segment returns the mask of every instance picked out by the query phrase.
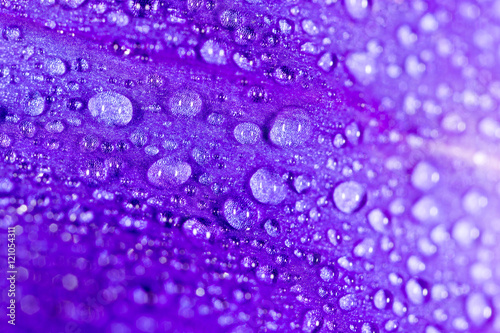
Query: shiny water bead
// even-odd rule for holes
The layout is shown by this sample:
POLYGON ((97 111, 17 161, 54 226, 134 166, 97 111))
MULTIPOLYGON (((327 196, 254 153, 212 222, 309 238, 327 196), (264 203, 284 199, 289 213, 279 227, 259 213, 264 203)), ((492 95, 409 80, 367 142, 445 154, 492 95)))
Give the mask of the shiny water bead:
POLYGON ((137 147, 141 147, 145 146, 148 140, 148 136, 147 135, 144 131, 140 130, 135 130, 130 136, 130 141, 137 147))
POLYGON ((107 92, 98 93, 89 100, 88 104, 88 108, 92 116, 99 121, 108 125, 123 126, 128 124, 132 120, 133 110, 131 101, 126 97, 116 92, 106 91, 107 92))
POLYGON ((479 215, 488 204, 488 199, 485 194, 481 191, 477 189, 470 189, 464 196, 462 199, 462 206, 465 211, 470 214, 475 215, 479 215))
POLYGON ((256 271, 256 275, 257 279, 264 283, 269 284, 271 284, 275 282, 277 278, 277 271, 270 266, 269 265, 265 265, 263 266, 259 266, 256 271))
POLYGON ((352 18, 357 20, 361 20, 367 17, 369 13, 369 0, 345 0, 344 2, 348 13, 352 18))
POLYGON ((323 281, 328 282, 332 281, 334 280, 336 276, 334 268, 326 266, 324 267, 322 267, 320 271, 320 277, 323 281))
POLYGON ((302 27, 305 32, 310 35, 313 36, 317 35, 319 32, 319 30, 315 23, 312 20, 308 19, 307 19, 302 21, 302 27))
POLYGON ((225 47, 222 44, 212 39, 205 42, 201 48, 200 53, 203 59, 208 63, 218 65, 223 65, 227 64, 229 54, 225 47))
POLYGON ((6 40, 10 42, 17 41, 22 39, 22 32, 20 27, 15 25, 9 25, 2 30, 2 37, 6 40))
POLYGON ((250 180, 250 186, 252 193, 256 200, 262 203, 275 205, 279 203, 284 200, 287 194, 287 188, 279 174, 272 172, 266 168, 261 168, 256 171, 252 176, 250 180))
POLYGON ((460 245, 466 247, 472 245, 476 239, 478 239, 480 235, 479 229, 470 221, 466 219, 462 219, 457 221, 453 227, 451 234, 454 240, 460 245))
POLYGON ((341 148, 345 145, 346 141, 343 135, 339 133, 337 134, 336 134, 334 138, 333 143, 336 148, 341 148))
POLYGON ((377 208, 370 211, 367 216, 368 221, 371 227, 375 230, 379 232, 385 232, 389 223, 389 218, 385 215, 383 211, 377 208))
POLYGON ((414 169, 411 176, 411 182, 414 187, 423 191, 427 191, 431 189, 439 182, 440 176, 436 168, 429 163, 424 161, 417 163, 414 169))
POLYGON ((341 211, 347 214, 350 214, 361 208, 364 204, 366 197, 366 191, 364 187, 360 184, 355 181, 348 181, 339 184, 334 190, 333 197, 334 202, 337 208, 341 211))
POLYGON ((186 182, 190 178, 191 174, 191 167, 188 163, 174 160, 170 158, 162 158, 151 165, 148 171, 147 175, 148 179, 151 183, 155 185, 163 188, 167 188, 180 185, 186 182))
POLYGON ((223 209, 224 209, 224 215, 228 223, 234 228, 239 230, 246 229, 251 227, 258 222, 259 216, 258 212, 254 204, 249 200, 245 198, 240 198, 234 199, 230 198, 225 201, 223 209))
POLYGON ((392 301, 392 295, 388 291, 383 289, 379 289, 375 294, 373 297, 373 301, 374 305, 377 309, 382 310, 387 309, 390 305, 392 301))
POLYGON ((184 232, 190 236, 200 240, 206 240, 210 239, 211 235, 209 228, 196 218, 192 218, 184 222, 183 226, 184 232))
POLYGON ((351 311, 353 310, 358 306, 357 301, 355 295, 351 294, 347 294, 339 299, 339 305, 342 310, 347 311, 351 311))
POLYGON ((331 70, 337 66, 337 56, 329 52, 325 52, 320 58, 317 63, 317 64, 320 68, 326 72, 330 72, 331 70))
POLYGON ((361 131, 357 123, 356 122, 352 122, 346 126, 345 131, 345 135, 350 144, 354 145, 358 145, 361 137, 361 131))
POLYGON ((191 90, 180 90, 175 92, 169 100, 169 107, 171 111, 174 115, 178 115, 190 117, 194 117, 196 115, 201 111, 202 107, 202 100, 199 94, 191 90))
POLYGON ((280 147, 295 147, 304 144, 309 138, 311 134, 311 122, 305 110, 295 107, 285 108, 274 120, 269 135, 271 142, 280 147))
POLYGON ((234 30, 241 26, 243 22, 243 16, 239 11, 231 9, 226 10, 221 13, 220 17, 220 22, 222 26, 223 27, 229 30, 234 30))
POLYGON ((426 282, 420 279, 411 278, 406 284, 405 287, 406 294, 410 302, 416 305, 420 305, 429 300, 430 296, 430 292, 426 282))
POLYGON ((376 62, 374 56, 369 53, 359 52, 350 54, 346 58, 346 65, 350 72, 355 78, 358 81, 363 85, 368 85, 375 80, 376 68, 376 62))
POLYGON ((29 96, 24 108, 24 112, 29 115, 32 116, 37 116, 43 113, 45 109, 46 105, 45 102, 45 98, 38 93, 34 93, 29 96))
POLYGON ((439 217, 439 207, 434 197, 430 196, 424 196, 417 201, 412 207, 411 211, 413 216, 419 221, 423 223, 431 223, 437 221, 439 217))
POLYGON ((311 310, 306 313, 304 317, 304 321, 302 327, 302 331, 306 333, 311 333, 318 332, 321 328, 323 324, 323 318, 320 311, 316 310, 311 310))
POLYGON ((77 8, 83 4, 85 0, 62 0, 61 2, 62 4, 67 6, 72 9, 76 9, 77 8))
POLYGON ((50 57, 46 59, 45 64, 45 68, 48 74, 51 75, 60 76, 65 74, 67 69, 66 70, 66 65, 64 61, 57 57, 50 57))
POLYGON ((492 306, 484 294, 475 292, 468 295, 466 301, 466 306, 465 304, 467 314, 474 327, 480 327, 484 326, 487 321, 492 317, 493 313, 492 306))
POLYGON ((260 138, 262 137, 262 133, 260 127, 253 123, 248 122, 244 122, 237 125, 233 131, 235 139, 242 144, 249 144, 249 145, 257 143, 260 138))
POLYGON ((278 221, 274 219, 268 219, 264 224, 264 228, 269 236, 274 237, 275 237, 279 236, 280 232, 280 226, 278 221))
POLYGON ((310 187, 311 185, 312 180, 311 179, 308 175, 298 175, 294 180, 294 187, 298 193, 301 193, 310 187))
POLYGON ((63 122, 60 120, 52 120, 54 121, 49 121, 45 126, 45 128, 48 132, 53 133, 61 133, 64 129, 65 128, 63 122))

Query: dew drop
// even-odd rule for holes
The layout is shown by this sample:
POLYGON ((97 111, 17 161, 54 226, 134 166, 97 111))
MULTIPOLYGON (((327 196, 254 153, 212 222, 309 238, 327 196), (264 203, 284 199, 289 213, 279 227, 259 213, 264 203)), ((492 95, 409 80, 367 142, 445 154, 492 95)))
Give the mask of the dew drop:
POLYGON ((278 237, 280 233, 280 226, 278 221, 274 219, 268 219, 264 224, 264 228, 269 236, 274 237, 278 237))
POLYGON ((405 288, 406 294, 410 302, 417 305, 423 304, 425 302, 430 298, 429 290, 427 284, 423 280, 419 279, 412 278, 406 283, 405 288))
POLYGON ((462 220, 457 221, 454 226, 451 233, 453 238, 456 242, 462 246, 466 247, 472 245, 475 240, 479 238, 480 232, 478 228, 470 221, 465 219, 460 219, 462 220))
POLYGON ((411 182, 414 187, 418 189, 423 191, 427 191, 431 189, 439 182, 440 176, 436 168, 427 162, 423 161, 417 164, 413 171, 411 178, 411 182))
POLYGON ((228 223, 234 228, 238 230, 246 229, 252 227, 258 221, 259 215, 257 210, 254 204, 249 200, 245 198, 241 198, 235 199, 230 198, 225 201, 224 206, 224 215, 228 223))
POLYGON ((487 321, 492 317, 493 312, 490 303, 486 298, 484 294, 475 292, 469 295, 466 300, 466 309, 467 315, 471 321, 474 326, 479 327, 484 326, 487 321))
POLYGON ((193 117, 201 111, 202 107, 202 100, 199 94, 193 91, 189 90, 180 90, 173 94, 173 95, 169 100, 169 107, 171 111, 174 115, 180 115, 189 117, 193 117))
POLYGON ((202 47, 200 51, 201 56, 206 62, 210 64, 220 65, 224 65, 227 63, 229 52, 222 44, 212 39, 205 42, 202 47))
POLYGON ((358 52, 360 53, 353 53, 348 55, 346 59, 346 65, 350 72, 355 77, 357 81, 364 85, 368 85, 375 80, 376 68, 376 63, 374 58, 372 54, 368 53, 358 52))
POLYGON ((64 75, 66 72, 66 65, 62 59, 55 57, 50 57, 46 59, 45 63, 45 67, 49 75, 53 75, 58 76, 64 75))
POLYGON ((167 188, 180 185, 186 182, 190 178, 191 174, 191 167, 188 163, 180 161, 176 161, 172 159, 168 158, 162 158, 151 165, 147 173, 148 179, 151 183, 155 185, 163 188, 167 188))
POLYGON ((413 216, 419 221, 423 223, 431 223, 437 221, 439 217, 439 208, 437 203, 434 197, 428 196, 424 196, 417 201, 412 207, 411 211, 413 216))
POLYGON ((353 19, 357 20, 361 20, 367 17, 369 12, 369 0, 347 0, 343 1, 345 2, 346 9, 348 13, 353 19))
POLYGON ((45 128, 48 132, 53 133, 61 133, 64 129, 64 125, 61 120, 52 120, 54 121, 49 121, 45 126, 45 128))
POLYGON ((310 333, 314 333, 320 330, 323 324, 323 318, 320 311, 316 310, 311 310, 306 313, 304 317, 304 321, 302 327, 303 332, 310 333))
POLYGON ((295 147, 304 144, 309 138, 311 134, 311 123, 309 118, 303 109, 294 107, 290 107, 284 109, 274 120, 269 136, 271 141, 276 145, 282 147, 295 147))
POLYGON ((387 227, 389 223, 389 218, 385 215, 383 211, 377 208, 369 212, 367 216, 368 221, 371 227, 375 230, 379 232, 385 232, 387 227))
POLYGON ((234 130, 234 136, 237 141, 242 144, 246 144, 251 145, 257 143, 260 138, 262 137, 262 133, 260 128, 256 124, 248 122, 244 122, 237 125, 234 130))
POLYGON ((184 232, 190 236, 200 240, 206 240, 210 239, 211 235, 211 233, 208 227, 206 226, 196 218, 192 218, 184 222, 183 227, 184 232))
POLYGON ((350 214, 361 208, 366 200, 366 191, 363 186, 358 183, 354 181, 347 181, 339 184, 335 189, 333 195, 333 199, 336 206, 339 210, 347 214, 350 214))
POLYGON ((22 32, 20 27, 13 25, 9 25, 2 30, 2 37, 6 40, 10 42, 17 41, 21 39, 22 37, 22 32))
POLYGON ((350 311, 354 310, 357 306, 357 302, 355 296, 352 294, 347 294, 339 299, 339 305, 342 310, 346 311, 350 311))
POLYGON ((45 103, 45 98, 38 93, 35 93, 30 96, 27 101, 24 109, 25 113, 31 116, 37 116, 43 113, 45 109, 46 104, 45 103))
POLYGON ((392 295, 388 291, 383 289, 379 289, 375 294, 373 298, 374 305, 377 309, 382 310, 389 308, 392 301, 392 295))
POLYGON ((259 266, 256 271, 256 273, 257 279, 264 283, 269 284, 271 284, 276 281, 277 277, 277 273, 275 269, 268 265, 263 265, 265 266, 259 266))
POLYGON ((91 98, 88 103, 88 107, 91 115, 99 121, 108 125, 123 126, 128 124, 132 119, 133 109, 132 104, 128 98, 116 92, 108 91, 106 92, 99 93, 91 98))
POLYGON ((256 171, 252 176, 250 180, 250 186, 252 193, 256 200, 262 203, 267 204, 275 205, 279 203, 284 200, 287 194, 287 189, 282 178, 281 178, 279 174, 272 172, 266 168, 261 168, 256 171))

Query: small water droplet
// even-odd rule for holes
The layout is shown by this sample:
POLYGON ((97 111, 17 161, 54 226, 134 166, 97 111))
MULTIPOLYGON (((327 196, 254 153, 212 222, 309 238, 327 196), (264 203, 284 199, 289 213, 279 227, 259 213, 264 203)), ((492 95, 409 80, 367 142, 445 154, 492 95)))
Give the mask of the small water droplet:
POLYGON ((252 176, 250 180, 250 186, 252 193, 256 200, 262 203, 275 205, 279 203, 284 200, 287 194, 287 188, 279 174, 272 172, 266 168, 261 168, 255 172, 252 176))
POLYGON ((286 108, 275 118, 269 135, 271 142, 280 147, 295 147, 304 144, 309 138, 311 134, 311 123, 309 118, 303 109, 299 108, 292 107, 286 108))
POLYGON ((189 117, 193 117, 201 111, 202 107, 202 100, 199 94, 191 90, 181 90, 174 93, 172 97, 169 100, 169 107, 171 111, 174 115, 180 115, 189 117))
POLYGON ((170 158, 162 158, 151 165, 148 171, 147 175, 149 181, 155 185, 163 188, 167 188, 180 185, 186 182, 190 178, 191 174, 191 167, 188 163, 180 161, 176 161, 170 158))
POLYGON ((88 103, 88 107, 91 115, 99 121, 108 125, 123 126, 128 124, 132 119, 133 109, 132 104, 128 98, 116 92, 107 91, 105 92, 99 93, 91 98, 88 103))
POLYGON ((234 130, 234 136, 237 141, 242 144, 246 144, 251 145, 257 143, 260 138, 262 137, 262 133, 260 128, 256 124, 248 122, 244 122, 237 125, 234 130))
POLYGON ((358 183, 354 181, 347 181, 339 184, 335 189, 333 195, 333 199, 336 206, 339 210, 347 214, 350 214, 361 208, 366 200, 366 191, 363 186, 358 183))

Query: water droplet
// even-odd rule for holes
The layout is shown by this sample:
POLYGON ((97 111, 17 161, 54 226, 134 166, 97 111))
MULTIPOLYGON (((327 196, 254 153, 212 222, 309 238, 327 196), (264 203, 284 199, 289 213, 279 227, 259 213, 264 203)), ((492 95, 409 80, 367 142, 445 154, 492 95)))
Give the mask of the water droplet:
POLYGON ((53 133, 61 133, 64 129, 64 125, 61 120, 52 120, 54 121, 49 121, 45 126, 45 128, 48 132, 53 133))
POLYGON ((245 198, 231 199, 232 198, 225 200, 224 207, 224 215, 228 223, 234 228, 239 230, 246 229, 251 227, 258 222, 259 214, 254 204, 249 200, 245 198))
POLYGON ((470 189, 464 196, 462 200, 462 206, 466 212, 473 215, 477 215, 481 213, 483 209, 487 206, 488 202, 488 198, 482 193, 478 190, 474 189, 470 189))
POLYGON ((385 232, 387 227, 389 223, 389 218, 385 215, 383 211, 377 208, 369 212, 367 216, 368 221, 371 227, 375 230, 379 232, 385 232))
POLYGON ((412 207, 412 215, 419 221, 423 223, 431 223, 437 221, 439 217, 439 208, 437 203, 434 197, 428 196, 424 196, 415 203, 412 207))
POLYGON ((309 138, 311 134, 311 123, 309 118, 303 109, 292 107, 284 109, 274 120, 269 136, 271 141, 276 145, 282 147, 295 147, 304 144, 309 138))
POLYGON ((392 303, 392 296, 390 292, 386 290, 382 289, 379 289, 375 294, 373 298, 374 305, 377 309, 382 310, 389 308, 391 303, 392 303))
POLYGON ((316 310, 310 310, 305 314, 302 328, 303 332, 310 333, 314 333, 320 330, 323 324, 323 318, 320 311, 316 310))
POLYGON ((361 131, 357 123, 356 122, 352 122, 346 126, 345 130, 345 134, 348 141, 353 145, 358 145, 361 137, 361 131))
POLYGON ((480 232, 478 228, 470 221, 465 219, 460 219, 462 220, 457 221, 452 230, 452 237, 462 246, 466 247, 472 245, 475 240, 479 238, 480 232))
POLYGON ((72 9, 76 9, 77 8, 84 3, 85 0, 61 0, 61 2, 62 4, 67 6, 72 9))
POLYGON ((318 34, 319 32, 319 30, 315 23, 312 20, 308 19, 307 19, 302 21, 302 27, 306 33, 312 36, 314 36, 318 34))
POLYGON ((331 69, 336 67, 338 61, 337 56, 329 52, 327 52, 322 55, 318 61, 317 65, 326 72, 329 72, 331 69))
POLYGON ((162 158, 151 165, 148 171, 147 175, 149 181, 155 185, 163 188, 167 188, 180 185, 186 182, 190 178, 191 174, 191 167, 188 163, 180 161, 176 161, 170 158, 162 158))
POLYGON ((146 133, 141 130, 137 130, 133 132, 130 137, 131 142, 137 147, 141 147, 145 146, 148 140, 148 137, 146 133))
POLYGON ((193 117, 201 111, 202 107, 202 100, 199 94, 193 91, 189 90, 180 90, 173 94, 173 95, 169 100, 169 107, 171 111, 174 115, 180 115, 184 116, 193 117))
POLYGON ((2 37, 9 42, 16 41, 20 40, 22 37, 22 32, 20 27, 13 25, 9 25, 2 30, 2 37))
POLYGON ((347 0, 343 1, 345 2, 346 9, 348 13, 352 18, 357 20, 361 20, 367 17, 369 12, 369 5, 370 5, 368 0, 347 0))
POLYGON ((427 162, 423 161, 417 164, 412 173, 411 178, 412 185, 416 188, 423 191, 427 191, 431 189, 439 182, 440 176, 436 168, 427 162))
POLYGON ((222 26, 223 27, 229 30, 234 30, 241 26, 243 22, 243 15, 238 11, 231 9, 227 10, 225 10, 220 16, 220 22, 222 26))
POLYGON ((335 189, 333 195, 333 199, 336 206, 339 210, 347 214, 350 214, 361 208, 366 200, 366 192, 363 186, 358 183, 354 181, 350 181, 339 184, 335 189))
POLYGON ((45 103, 45 98, 38 93, 34 93, 29 96, 24 109, 25 113, 31 116, 37 116, 43 113, 45 109, 46 104, 45 103))
POLYGON ((260 128, 256 124, 248 122, 244 122, 237 125, 234 130, 234 136, 237 141, 242 144, 247 144, 251 145, 257 143, 260 138, 262 137, 262 133, 260 128))
POLYGON ((298 175, 294 180, 294 186, 297 192, 300 193, 301 193, 307 189, 311 186, 311 179, 309 176, 305 175, 298 175))
POLYGON ((225 46, 216 41, 212 39, 205 42, 202 47, 200 51, 202 58, 208 63, 218 65, 226 65, 229 53, 225 46))
POLYGON ((353 255, 356 257, 364 257, 368 258, 369 257, 373 254, 374 250, 375 243, 373 239, 369 238, 366 238, 362 240, 354 247, 353 251, 353 255))
POLYGON ((19 123, 19 129, 22 135, 23 135, 26 137, 31 138, 35 135, 36 129, 35 125, 32 122, 28 121, 23 121, 19 123))
POLYGON ((353 53, 348 55, 346 59, 346 65, 351 73, 360 83, 364 85, 368 85, 375 80, 376 68, 376 63, 374 58, 372 54, 368 53, 358 52, 360 53, 353 53))
POLYGON ((211 235, 211 233, 208 227, 206 226, 196 218, 192 218, 184 222, 183 227, 184 230, 188 235, 200 240, 206 240, 210 239, 211 235))
POLYGON ((272 172, 266 168, 261 168, 255 172, 252 176, 250 180, 250 186, 252 193, 256 200, 262 203, 275 205, 279 203, 284 200, 287 194, 287 189, 282 178, 281 178, 279 174, 272 172))
POLYGON ((336 134, 334 138, 333 143, 336 148, 341 148, 345 145, 346 141, 343 135, 339 133, 337 134, 336 134))
POLYGON ((339 305, 342 310, 347 311, 351 311, 355 309, 358 306, 357 303, 355 296, 352 294, 347 294, 339 299, 339 305))
POLYGON ((92 116, 100 122, 110 125, 123 126, 128 124, 132 119, 133 109, 132 104, 128 98, 118 93, 108 91, 106 92, 98 93, 89 100, 88 105, 89 110, 92 116))
POLYGON ((325 266, 326 267, 322 267, 320 271, 320 277, 323 281, 328 282, 332 281, 336 278, 335 269, 331 267, 325 266))
POLYGON ((45 67, 48 73, 48 74, 53 75, 60 76, 65 74, 66 72, 66 65, 62 59, 55 57, 50 57, 46 59, 45 63, 45 67))
POLYGON ((477 327, 482 327, 492 316, 493 312, 490 303, 486 298, 484 294, 476 292, 469 295, 466 300, 466 309, 467 315, 472 322, 473 325, 477 327))
POLYGON ((280 232, 280 226, 278 221, 274 219, 268 219, 264 224, 264 228, 268 234, 268 235, 272 237, 276 237, 279 236, 280 232))
POLYGON ((268 265, 263 265, 265 266, 259 266, 256 271, 256 275, 258 279, 259 280, 267 284, 271 284, 276 281, 277 277, 277 273, 275 269, 268 265))
POLYGON ((410 302, 417 305, 423 304, 425 302, 430 298, 429 290, 426 282, 420 279, 411 278, 406 284, 405 287, 406 294, 410 302))
POLYGON ((368 323, 364 323, 361 328, 361 333, 377 333, 378 331, 377 327, 373 324, 368 323))

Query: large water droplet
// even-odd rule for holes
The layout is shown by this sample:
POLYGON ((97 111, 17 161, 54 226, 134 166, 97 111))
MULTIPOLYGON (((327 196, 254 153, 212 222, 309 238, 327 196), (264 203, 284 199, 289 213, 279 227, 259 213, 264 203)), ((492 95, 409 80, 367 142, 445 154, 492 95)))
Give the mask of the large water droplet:
POLYGON ((437 203, 434 197, 428 196, 424 196, 415 203, 412 207, 412 215, 419 221, 425 223, 431 223, 437 221, 439 216, 439 208, 437 203))
POLYGON ((60 76, 65 74, 66 72, 66 65, 62 59, 55 57, 50 57, 46 59, 45 63, 45 67, 48 73, 48 74, 53 75, 60 76))
POLYGON ((242 144, 255 144, 260 139, 262 135, 261 130, 256 124, 248 122, 244 122, 237 125, 234 130, 234 136, 237 141, 242 144))
POLYGON ((189 164, 185 162, 178 161, 168 158, 162 158, 151 165, 148 171, 147 175, 150 182, 157 186, 164 188, 168 188, 174 186, 180 185, 184 183, 188 180, 191 175, 191 168, 189 164))
POLYGON ((469 318, 472 322, 474 326, 478 327, 482 327, 492 316, 493 312, 490 303, 486 298, 484 294, 475 292, 469 295, 466 300, 466 311, 469 318))
POLYGON ((91 115, 99 121, 109 125, 123 126, 128 124, 132 119, 133 109, 132 104, 128 98, 116 92, 107 91, 107 92, 98 93, 89 100, 88 107, 91 115))
POLYGON ((31 116, 37 116, 41 114, 42 114, 45 109, 45 98, 38 93, 29 96, 24 109, 25 113, 31 116))
POLYGON ((185 116, 192 117, 196 115, 201 111, 202 107, 202 100, 199 94, 193 91, 189 90, 180 90, 173 94, 173 95, 169 100, 169 107, 171 111, 174 115, 180 115, 185 116))
POLYGON ((333 199, 336 206, 339 210, 347 214, 350 214, 362 207, 365 201, 366 197, 366 192, 364 187, 358 183, 354 181, 349 181, 339 184, 335 189, 333 195, 333 199))
POLYGON ((210 239, 211 235, 211 233, 208 227, 206 226, 196 218, 192 218, 183 223, 183 228, 184 230, 188 235, 200 240, 206 240, 210 239))
POLYGON ((342 310, 346 311, 350 311, 357 307, 357 302, 355 296, 352 294, 347 294, 339 299, 339 305, 342 310))
POLYGON ((205 42, 202 47, 200 51, 202 57, 207 63, 219 65, 224 65, 227 63, 228 55, 228 51, 222 44, 212 39, 205 42))
POLYGON ((311 125, 310 120, 306 113, 302 108, 290 107, 285 109, 275 118, 269 136, 271 141, 276 145, 282 147, 295 147, 301 145, 307 141, 311 134, 311 125))
POLYGON ((286 198, 287 190, 283 180, 277 173, 274 173, 269 170, 265 168, 261 168, 255 172, 252 176, 250 180, 250 186, 252 193, 256 200, 262 203, 272 204, 273 205, 278 204, 286 198))
POLYGON ((321 312, 317 310, 310 310, 305 314, 302 328, 303 332, 309 333, 313 333, 319 331, 323 324, 323 317, 321 316, 321 312))
POLYGON ((388 291, 383 289, 379 289, 375 294, 373 298, 374 305, 377 309, 382 310, 387 309, 390 305, 392 301, 392 295, 388 291))
POLYGON ((346 64, 349 70, 356 79, 358 81, 363 85, 367 85, 373 82, 375 78, 376 70, 376 63, 374 58, 372 54, 360 52, 361 53, 357 53, 349 54, 346 59, 346 64))
POLYGON ((461 219, 455 224, 452 230, 452 237, 462 246, 466 247, 472 245, 475 240, 480 236, 480 232, 478 228, 470 221, 465 219, 461 219))
POLYGON ((438 183, 440 176, 436 168, 427 162, 423 161, 416 165, 411 176, 411 181, 414 187, 423 191, 427 191, 434 187, 438 183))
POLYGON ((345 3, 346 9, 349 14, 352 18, 357 20, 361 20, 367 17, 369 12, 369 5, 370 5, 368 0, 345 0, 345 3))
POLYGON ((383 211, 377 208, 369 212, 367 218, 369 223, 373 229, 379 232, 384 232, 386 229, 389 223, 389 218, 385 215, 383 211))
POLYGON ((254 204, 249 200, 245 198, 241 198, 235 199, 230 198, 225 201, 224 206, 224 215, 228 223, 234 228, 240 230, 249 228, 258 222, 259 215, 257 210, 254 204))
POLYGON ((422 304, 427 301, 430 297, 430 293, 427 285, 424 281, 420 279, 416 279, 412 278, 406 283, 405 288, 406 294, 410 302, 417 305, 422 304))

